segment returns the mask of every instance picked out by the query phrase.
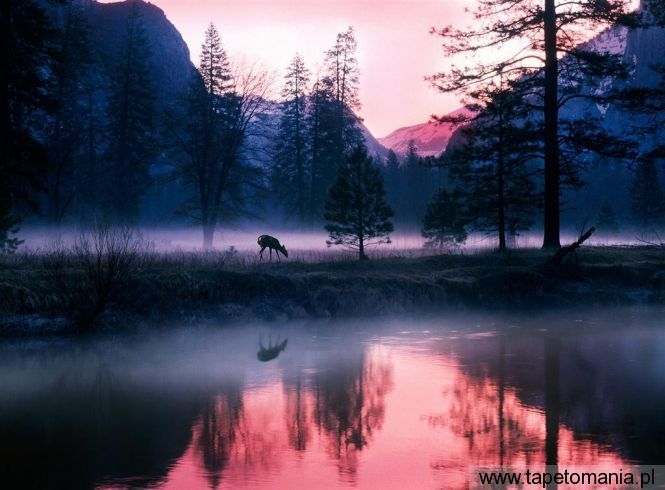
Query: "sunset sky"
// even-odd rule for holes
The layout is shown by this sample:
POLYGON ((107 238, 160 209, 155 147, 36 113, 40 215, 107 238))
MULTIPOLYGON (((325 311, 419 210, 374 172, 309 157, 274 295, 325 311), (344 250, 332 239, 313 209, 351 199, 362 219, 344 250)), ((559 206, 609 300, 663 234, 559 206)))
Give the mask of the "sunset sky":
POLYGON ((437 38, 428 33, 430 27, 464 23, 464 7, 472 4, 473 0, 183 0, 151 0, 161 8, 182 34, 190 49, 193 61, 197 64, 204 30, 211 20, 216 24, 229 54, 234 59, 243 58, 249 62, 258 62, 277 73, 276 93, 281 87, 284 68, 298 50, 314 73, 322 62, 324 51, 331 46, 337 33, 352 25, 356 30, 359 47, 358 55, 361 71, 361 115, 374 135, 380 137, 399 127, 426 122, 432 113, 446 113, 459 107, 456 97, 436 93, 422 77, 445 68, 446 63, 437 38))

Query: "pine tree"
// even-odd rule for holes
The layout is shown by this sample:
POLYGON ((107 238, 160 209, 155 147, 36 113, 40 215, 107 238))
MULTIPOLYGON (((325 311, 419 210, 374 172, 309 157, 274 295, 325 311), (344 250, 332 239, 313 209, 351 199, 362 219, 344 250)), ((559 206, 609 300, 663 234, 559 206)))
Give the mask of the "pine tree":
POLYGON ((637 162, 634 175, 629 185, 630 216, 640 225, 643 231, 648 231, 649 227, 662 223, 665 209, 665 197, 661 188, 657 168, 655 163, 651 158, 637 162))
MULTIPOLYGON (((628 2, 624 0, 581 0, 573 3, 562 0, 541 0, 478 0, 478 7, 474 14, 477 23, 472 27, 462 30, 450 26, 435 32, 444 38, 444 46, 448 55, 484 54, 510 44, 510 51, 520 54, 507 58, 489 56, 472 68, 453 67, 449 72, 435 75, 429 78, 441 91, 471 93, 484 83, 502 78, 532 83, 533 87, 530 102, 543 112, 542 153, 544 164, 544 229, 543 248, 559 248, 561 169, 566 163, 561 151, 562 133, 560 126, 564 107, 572 101, 586 98, 598 102, 599 94, 585 92, 583 87, 596 85, 605 77, 627 75, 619 56, 595 51, 589 46, 583 44, 590 32, 619 23, 635 24, 635 17, 627 14, 628 2)), ((597 150, 592 137, 576 138, 575 148, 588 141, 597 150)), ((594 130, 601 126, 585 124, 583 128, 594 130)), ((586 115, 580 115, 579 120, 586 121, 586 115)))
POLYGON ((206 30, 203 44, 201 46, 201 50, 199 68, 199 72, 202 79, 205 91, 209 96, 209 103, 213 105, 222 103, 224 96, 228 95, 232 87, 232 78, 230 64, 227 54, 224 48, 218 31, 214 24, 210 23, 206 30))
POLYGON ((332 48, 327 51, 324 63, 326 74, 325 79, 330 86, 333 98, 336 103, 336 131, 337 145, 345 152, 354 147, 360 142, 362 137, 357 127, 358 119, 355 113, 361 107, 358 94, 359 86, 359 74, 358 61, 356 57, 357 44, 354 29, 350 26, 345 32, 337 34, 336 41, 332 48))
POLYGON ((599 233, 599 234, 614 235, 619 232, 619 226, 614 209, 610 201, 606 200, 601 206, 599 212, 596 227, 599 233))
POLYGON ((456 188, 456 196, 463 204, 466 223, 477 230, 495 234, 501 252, 507 248, 507 234, 530 228, 533 221, 532 216, 539 199, 532 177, 533 169, 528 162, 537 151, 538 126, 533 126, 528 120, 528 109, 525 105, 523 95, 514 86, 509 88, 490 87, 475 94, 476 104, 468 107, 471 112, 460 132, 462 142, 455 145, 443 154, 442 159, 456 188))
POLYGON ((390 243, 389 233, 393 231, 393 225, 390 220, 394 213, 386 202, 382 176, 379 168, 374 165, 372 158, 368 156, 366 147, 358 146, 343 163, 339 165, 336 179, 328 192, 328 200, 325 205, 325 218, 329 223, 324 227, 329 233, 331 239, 325 243, 329 245, 342 245, 358 252, 360 260, 367 260, 366 247, 373 244, 390 243))
POLYGON ((149 168, 155 153, 155 140, 154 87, 149 64, 150 48, 144 27, 141 12, 141 2, 134 1, 128 16, 126 30, 117 61, 117 67, 113 77, 108 107, 109 131, 109 143, 106 157, 111 177, 109 204, 113 217, 122 222, 132 222, 138 218, 140 200, 150 184, 149 168))
POLYGON ((363 142, 362 134, 358 126, 359 120, 355 113, 361 108, 358 94, 359 86, 359 74, 358 61, 356 57, 357 43, 353 28, 349 27, 345 32, 337 34, 336 41, 332 48, 327 51, 324 62, 324 75, 321 86, 328 94, 328 100, 334 101, 334 105, 330 123, 331 127, 330 138, 335 157, 339 161, 350 151, 363 142))
POLYGON ((349 27, 346 32, 339 33, 332 48, 326 51, 322 72, 315 80, 307 102, 309 107, 307 118, 310 164, 309 213, 312 218, 321 216, 327 191, 335 179, 337 167, 356 146, 365 142, 359 126, 360 119, 355 113, 360 107, 358 94, 359 72, 356 54, 357 45, 353 29, 349 27))
POLYGON ((429 247, 444 247, 463 243, 467 237, 467 233, 464 226, 463 217, 463 213, 460 205, 454 197, 444 187, 437 192, 427 208, 423 221, 422 236, 428 240, 425 245, 429 247))
POLYGON ((306 149, 308 135, 306 118, 307 104, 307 97, 306 90, 309 83, 310 74, 300 56, 296 55, 288 67, 282 92, 281 116, 274 160, 274 187, 291 213, 295 212, 301 225, 305 223, 307 215, 307 203, 309 194, 310 172, 306 149))
POLYGON ((424 216, 429 200, 438 188, 438 178, 434 175, 434 171, 431 166, 425 164, 424 160, 418 153, 418 149, 414 140, 410 140, 407 145, 407 149, 402 168, 402 200, 398 209, 403 221, 409 224, 418 226, 424 216))
POLYGON ((43 143, 34 136, 43 131, 42 122, 45 115, 52 114, 57 106, 48 91, 49 77, 54 64, 54 51, 51 47, 55 32, 45 12, 38 2, 31 0, 4 0, 0 5, 0 26, 3 40, 0 44, 0 154, 0 252, 14 250, 21 242, 14 237, 24 213, 37 210, 36 192, 43 189, 43 172, 46 167, 46 153, 43 143))
POLYGON ((330 107, 329 94, 323 89, 321 80, 317 78, 312 88, 308 101, 308 111, 306 117, 308 148, 308 154, 310 165, 309 183, 308 214, 311 221, 320 216, 325 200, 325 191, 328 180, 328 171, 334 164, 330 159, 329 142, 327 135, 326 118, 327 108, 330 107))
POLYGON ((83 116, 88 110, 88 95, 92 82, 89 74, 92 62, 92 56, 84 7, 74 0, 69 0, 53 13, 58 20, 58 31, 55 44, 57 60, 53 72, 51 89, 58 104, 58 107, 51 121, 48 137, 49 171, 47 187, 49 217, 54 222, 60 222, 87 183, 82 181, 80 176, 86 172, 85 166, 91 164, 87 154, 83 159, 87 119, 83 116))

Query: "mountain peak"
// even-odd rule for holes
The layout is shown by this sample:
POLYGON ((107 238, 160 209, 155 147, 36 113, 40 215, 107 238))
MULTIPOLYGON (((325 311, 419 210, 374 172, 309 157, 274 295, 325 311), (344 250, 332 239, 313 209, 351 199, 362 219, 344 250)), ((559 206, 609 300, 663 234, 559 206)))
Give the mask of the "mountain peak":
MULTIPOLYGON (((436 156, 444 151, 449 140, 456 128, 453 124, 429 121, 421 124, 399 128, 395 130, 386 136, 377 140, 385 147, 392 150, 396 153, 402 155, 406 154, 409 143, 412 139, 417 147, 419 156, 436 156)), ((455 116, 466 112, 465 108, 459 108, 446 116, 455 116)))

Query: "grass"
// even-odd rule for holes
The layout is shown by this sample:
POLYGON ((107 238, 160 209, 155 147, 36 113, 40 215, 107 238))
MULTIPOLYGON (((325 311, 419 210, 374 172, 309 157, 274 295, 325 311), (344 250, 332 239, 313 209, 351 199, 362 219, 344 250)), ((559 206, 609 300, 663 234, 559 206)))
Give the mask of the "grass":
POLYGON ((5 332, 30 331, 30 322, 39 317, 39 325, 58 325, 63 329, 85 330, 98 326, 165 318, 238 317, 284 318, 294 317, 369 315, 380 313, 423 311, 454 307, 527 308, 587 304, 665 303, 665 250, 657 247, 582 247, 575 260, 556 268, 544 266, 550 254, 534 249, 513 250, 503 254, 485 250, 439 254, 432 250, 408 250, 375 253, 370 261, 360 262, 352 255, 337 251, 292 250, 288 260, 261 263, 255 255, 231 250, 210 253, 180 252, 158 253, 147 247, 133 247, 131 261, 125 263, 122 257, 117 259, 124 268, 116 276, 109 273, 90 249, 45 250, 0 257, 0 322, 5 332))

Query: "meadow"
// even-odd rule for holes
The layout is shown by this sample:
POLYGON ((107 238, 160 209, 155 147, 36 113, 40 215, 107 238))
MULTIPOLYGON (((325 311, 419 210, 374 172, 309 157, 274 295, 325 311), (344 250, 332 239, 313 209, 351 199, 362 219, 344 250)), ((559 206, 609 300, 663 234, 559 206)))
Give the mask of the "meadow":
POLYGON ((3 335, 32 335, 130 328, 139 324, 173 319, 184 323, 213 317, 223 323, 249 319, 278 320, 298 318, 352 317, 462 309, 556 308, 582 306, 665 303, 665 250, 659 246, 584 246, 558 266, 547 264, 552 254, 535 248, 521 248, 498 254, 491 247, 460 248, 445 250, 426 248, 390 248, 374 250, 369 261, 359 262, 353 254, 332 248, 291 248, 288 259, 260 261, 254 248, 204 251, 160 248, 132 230, 106 231, 0 257, 0 328, 3 335))

